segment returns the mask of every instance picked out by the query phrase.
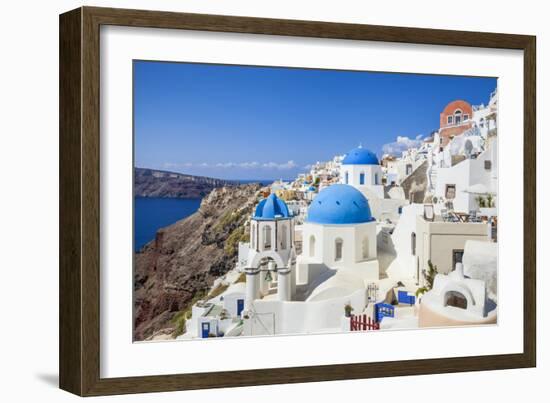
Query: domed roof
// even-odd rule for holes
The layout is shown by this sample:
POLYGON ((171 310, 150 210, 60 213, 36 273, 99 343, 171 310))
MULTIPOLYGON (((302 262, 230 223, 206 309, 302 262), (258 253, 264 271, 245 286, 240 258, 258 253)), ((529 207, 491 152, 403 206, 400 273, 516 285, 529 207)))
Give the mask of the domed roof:
POLYGON ((352 186, 343 184, 335 184, 326 188, 319 193, 312 202, 308 210, 308 214, 307 221, 312 223, 325 224, 356 224, 370 222, 374 220, 372 216, 369 204, 367 199, 362 193, 352 186))
POLYGON ((365 149, 360 146, 348 152, 344 159, 343 158, 342 164, 349 165, 378 165, 379 163, 375 153, 367 149, 365 149))
POLYGON ((254 214, 253 219, 258 220, 272 220, 280 218, 288 218, 291 216, 289 212, 288 207, 284 201, 280 199, 272 192, 268 197, 261 200, 257 206, 254 214))

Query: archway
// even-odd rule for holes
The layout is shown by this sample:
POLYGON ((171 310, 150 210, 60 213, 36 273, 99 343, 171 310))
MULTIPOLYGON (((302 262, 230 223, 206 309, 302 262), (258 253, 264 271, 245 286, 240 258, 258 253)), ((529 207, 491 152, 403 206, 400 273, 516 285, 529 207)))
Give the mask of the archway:
POLYGON ((456 307, 462 309, 467 309, 468 305, 468 301, 466 297, 461 293, 457 291, 449 291, 445 294, 444 301, 444 306, 451 306, 456 307))

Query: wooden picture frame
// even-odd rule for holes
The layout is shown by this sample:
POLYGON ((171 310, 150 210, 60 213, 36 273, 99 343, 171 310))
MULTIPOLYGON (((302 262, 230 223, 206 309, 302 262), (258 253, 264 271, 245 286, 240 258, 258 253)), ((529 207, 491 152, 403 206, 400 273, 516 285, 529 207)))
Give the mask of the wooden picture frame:
POLYGON ((536 41, 534 36, 319 22, 134 10, 84 7, 60 15, 60 337, 60 388, 84 396, 290 383, 441 373, 533 367, 536 362, 536 148, 536 41), (317 366, 118 378, 100 378, 100 320, 99 291, 100 205, 99 80, 100 29, 101 25, 111 25, 325 38, 522 50, 524 55, 524 291, 523 353, 498 355, 317 366))

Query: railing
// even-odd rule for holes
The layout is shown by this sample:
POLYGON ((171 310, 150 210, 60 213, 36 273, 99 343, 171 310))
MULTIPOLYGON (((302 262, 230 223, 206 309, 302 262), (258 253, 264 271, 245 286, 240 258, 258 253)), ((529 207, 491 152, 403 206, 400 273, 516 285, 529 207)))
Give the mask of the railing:
POLYGON ((365 314, 361 315, 351 315, 350 326, 350 330, 353 331, 380 330, 380 325, 365 314))

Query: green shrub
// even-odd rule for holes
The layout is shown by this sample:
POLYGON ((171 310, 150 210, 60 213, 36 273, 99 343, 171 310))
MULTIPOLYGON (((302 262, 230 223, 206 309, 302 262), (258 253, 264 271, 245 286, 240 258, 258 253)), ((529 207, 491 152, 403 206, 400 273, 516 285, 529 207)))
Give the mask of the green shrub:
POLYGON ((236 280, 235 283, 242 283, 246 282, 246 273, 243 272, 243 274, 242 272, 236 280))
POLYGON ((191 312, 189 311, 180 311, 174 315, 171 321, 175 326, 175 329, 173 333, 173 338, 177 337, 181 335, 185 332, 186 328, 186 320, 187 314, 191 312))
POLYGON ((429 291, 433 288, 433 284, 435 279, 435 277, 438 273, 437 268, 437 266, 433 265, 431 261, 432 260, 428 260, 428 270, 423 270, 422 274, 425 280, 425 286, 418 289, 417 289, 416 293, 415 293, 417 297, 429 291))
POLYGON ((246 232, 244 226, 240 226, 233 231, 225 241, 224 251, 226 255, 231 256, 235 256, 238 250, 238 246, 239 242, 249 242, 250 238, 248 232, 246 232))

